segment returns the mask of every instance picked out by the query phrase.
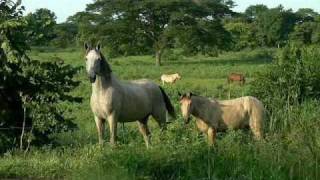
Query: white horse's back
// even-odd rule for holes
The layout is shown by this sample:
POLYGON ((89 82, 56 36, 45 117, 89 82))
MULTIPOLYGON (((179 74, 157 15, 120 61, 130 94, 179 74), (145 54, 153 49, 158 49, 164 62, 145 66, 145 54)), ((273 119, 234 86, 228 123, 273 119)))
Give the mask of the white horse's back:
POLYGON ((143 79, 139 80, 136 80, 122 83, 123 95, 121 113, 119 121, 124 122, 137 121, 135 120, 140 119, 152 114, 154 106, 161 106, 165 107, 163 98, 160 90, 158 85, 149 80, 143 79))

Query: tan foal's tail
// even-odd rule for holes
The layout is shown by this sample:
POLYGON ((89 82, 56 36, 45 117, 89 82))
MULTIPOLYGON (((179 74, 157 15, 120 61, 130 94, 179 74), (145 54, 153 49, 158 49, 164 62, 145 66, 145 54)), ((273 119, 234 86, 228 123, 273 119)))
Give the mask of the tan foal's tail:
POLYGON ((171 103, 170 99, 169 98, 162 87, 160 85, 159 87, 160 89, 164 99, 166 108, 169 114, 174 118, 176 118, 176 115, 175 110, 172 104, 171 103))
POLYGON ((266 111, 262 103, 262 102, 255 98, 254 97, 251 101, 251 115, 250 126, 253 132, 253 133, 257 139, 262 139, 264 135, 263 129, 266 113, 266 111))

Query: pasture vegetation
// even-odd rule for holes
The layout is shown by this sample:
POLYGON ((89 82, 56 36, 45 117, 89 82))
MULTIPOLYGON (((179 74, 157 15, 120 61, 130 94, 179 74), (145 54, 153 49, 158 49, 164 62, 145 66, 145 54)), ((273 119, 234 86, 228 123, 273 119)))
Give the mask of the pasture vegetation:
MULTIPOLYGON (((74 117, 78 128, 72 132, 53 134, 58 143, 41 147, 32 147, 27 154, 15 149, 10 150, 1 156, 0 171, 0 177, 8 178, 19 177, 45 178, 104 179, 316 179, 320 177, 319 156, 319 110, 320 101, 306 98, 300 104, 288 105, 286 111, 273 114, 279 119, 285 119, 287 124, 279 131, 275 131, 267 126, 265 141, 255 141, 247 131, 232 131, 225 133, 219 133, 216 145, 212 148, 208 148, 205 137, 197 131, 194 121, 187 126, 183 124, 178 103, 178 91, 184 92, 189 91, 206 96, 211 96, 220 99, 227 99, 230 93, 231 98, 254 93, 262 94, 261 90, 257 92, 251 84, 254 79, 259 78, 258 73, 265 73, 274 67, 273 59, 275 50, 271 49, 250 50, 233 53, 226 53, 214 58, 205 56, 181 57, 163 62, 163 66, 155 67, 151 56, 132 56, 109 59, 114 73, 121 79, 126 80, 142 78, 149 78, 160 84, 160 74, 165 73, 179 72, 183 78, 174 85, 164 85, 178 112, 178 118, 169 125, 166 132, 160 133, 159 128, 151 120, 152 148, 146 149, 143 140, 136 123, 128 123, 123 126, 119 124, 118 139, 118 146, 114 148, 110 147, 107 143, 102 147, 97 144, 98 140, 95 125, 89 103, 89 98, 91 94, 91 86, 86 76, 84 65, 84 51, 77 49, 33 49, 29 54, 32 59, 45 59, 51 61, 59 61, 63 60, 68 64, 82 68, 76 79, 82 82, 71 94, 75 96, 83 97, 83 102, 79 104, 65 102, 60 105, 73 110, 65 113, 65 117, 74 117), (228 85, 226 77, 231 72, 243 72, 248 80, 246 85, 241 87, 236 84, 228 85)), ((273 90, 266 88, 264 92, 273 90)), ((108 139, 108 132, 104 138, 108 139)), ((261 84, 256 86, 262 88, 261 84)), ((270 113, 267 125, 270 120, 270 113)))
MULTIPOLYGON (((108 0, 100 0, 88 5, 86 11, 77 13, 69 18, 67 22, 57 25, 54 13, 43 8, 23 17, 24 8, 20 6, 22 1, 1 0, 0 9, 0 178, 128 179, 319 179, 320 129, 320 70, 320 37, 320 15, 311 9, 286 10, 281 6, 270 9, 263 5, 249 6, 244 14, 230 11, 234 4, 232 0, 194 1, 169 1, 137 1, 124 0, 120 3, 108 0), (89 103, 91 87, 84 68, 84 51, 75 45, 87 41, 101 41, 114 73, 122 80, 148 78, 160 84, 160 75, 166 73, 179 73, 182 79, 173 85, 167 85, 163 87, 171 99, 178 113, 178 117, 169 125, 167 131, 161 133, 155 122, 151 121, 152 145, 151 149, 146 148, 136 123, 118 124, 118 147, 111 147, 108 143, 99 147, 96 129, 89 103), (196 94, 221 99, 225 99, 248 95, 255 96, 263 102, 268 110, 265 126, 265 139, 256 142, 248 131, 230 131, 218 134, 218 138, 214 147, 208 147, 205 137, 199 133, 193 122, 185 126, 180 114, 178 91, 183 92, 191 91, 196 94), (246 85, 227 84, 227 75, 232 72, 245 74, 246 85), (20 128, 24 123, 27 128, 23 137, 20 128), (30 46, 48 45, 50 47, 34 48, 29 51, 30 46), (163 66, 154 66, 154 58, 158 64, 163 66), (154 56, 141 56, 154 53, 154 56), (16 125, 18 129, 10 129, 16 125)), ((107 132, 105 139, 109 139, 107 132)))

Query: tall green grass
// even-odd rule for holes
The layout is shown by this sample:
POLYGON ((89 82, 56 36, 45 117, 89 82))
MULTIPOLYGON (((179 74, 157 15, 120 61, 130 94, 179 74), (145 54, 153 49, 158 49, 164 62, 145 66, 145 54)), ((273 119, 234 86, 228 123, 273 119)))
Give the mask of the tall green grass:
MULTIPOLYGON (((118 146, 114 148, 110 147, 108 143, 101 147, 97 143, 97 134, 89 103, 89 98, 91 94, 91 87, 83 67, 78 77, 83 83, 72 93, 84 98, 83 104, 61 104, 72 108, 73 112, 66 112, 67 116, 74 117, 79 129, 73 132, 63 133, 54 135, 60 145, 47 146, 40 148, 32 147, 29 153, 25 154, 13 149, 4 154, 0 159, 0 177, 7 178, 23 177, 38 178, 93 179, 315 179, 319 178, 319 162, 315 148, 305 143, 315 141, 319 142, 319 132, 314 127, 312 132, 308 132, 308 126, 318 126, 319 102, 315 101, 309 101, 294 110, 294 119, 306 125, 306 127, 284 133, 267 133, 264 141, 254 141, 249 131, 231 131, 218 134, 217 144, 213 147, 207 147, 206 137, 198 132, 194 121, 189 125, 184 125, 180 115, 168 127, 167 131, 161 133, 155 122, 151 120, 152 145, 151 149, 146 149, 136 123, 119 124, 118 139, 118 146), (315 134, 310 138, 309 133, 315 134)), ((236 97, 249 94, 249 85, 242 87, 236 84, 229 85, 225 82, 227 75, 232 72, 245 73, 249 84, 255 79, 255 73, 263 72, 270 66, 272 50, 256 50, 233 53, 227 53, 215 58, 199 56, 193 57, 183 57, 170 61, 165 61, 163 66, 155 68, 152 56, 140 56, 109 59, 114 73, 121 79, 128 80, 142 78, 149 78, 160 84, 160 74, 178 72, 182 75, 182 80, 173 85, 163 85, 179 113, 178 92, 192 91, 199 94, 223 99, 227 99, 229 95, 236 97)), ((51 60, 63 60, 75 66, 84 66, 84 55, 82 51, 76 50, 45 50, 31 52, 32 58, 51 60)), ((106 139, 110 136, 106 133, 106 139)))

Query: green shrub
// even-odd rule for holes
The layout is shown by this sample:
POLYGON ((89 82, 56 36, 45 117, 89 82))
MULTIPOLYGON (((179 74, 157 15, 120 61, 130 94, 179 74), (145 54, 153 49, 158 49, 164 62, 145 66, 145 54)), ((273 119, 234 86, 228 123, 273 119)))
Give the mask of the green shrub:
POLYGON ((279 51, 272 66, 271 66, 264 72, 258 74, 251 87, 251 94, 256 96, 263 101, 270 115, 270 120, 268 124, 269 130, 276 130, 278 131, 283 130, 289 127, 290 113, 292 107, 300 104, 307 99, 320 99, 320 62, 318 58, 320 55, 320 47, 307 47, 299 48, 293 45, 289 45, 283 49, 279 51))
POLYGON ((21 1, 16 2, 10 1, 4 1, 0 6, 1 15, 0 18, 0 95, 0 106, 1 110, 0 117, 0 127, 2 131, 0 138, 0 152, 6 151, 9 145, 18 145, 20 142, 20 148, 29 147, 31 142, 37 145, 51 143, 50 135, 56 132, 66 131, 76 127, 70 118, 63 117, 63 113, 66 109, 61 107, 61 103, 66 101, 73 102, 78 102, 82 100, 68 93, 80 84, 72 78, 77 74, 79 69, 63 63, 63 61, 55 62, 42 62, 30 59, 26 52, 30 48, 27 43, 28 35, 26 32, 27 26, 22 17, 22 12, 23 8, 20 5, 21 1))
POLYGON ((164 60, 173 61, 182 60, 183 58, 183 54, 182 49, 165 49, 163 54, 162 57, 164 60))

